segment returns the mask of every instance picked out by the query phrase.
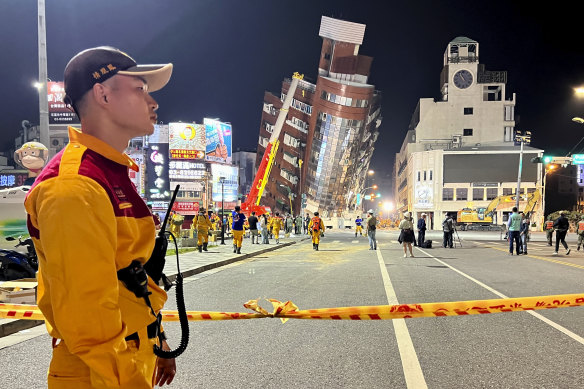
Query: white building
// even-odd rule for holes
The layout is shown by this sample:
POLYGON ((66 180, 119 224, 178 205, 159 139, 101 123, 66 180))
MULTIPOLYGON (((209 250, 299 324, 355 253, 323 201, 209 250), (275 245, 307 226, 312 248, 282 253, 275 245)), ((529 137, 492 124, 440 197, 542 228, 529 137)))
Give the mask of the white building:
MULTIPOLYGON (((479 43, 468 38, 458 37, 448 44, 444 57, 444 65, 441 75, 441 100, 423 98, 419 100, 400 151, 395 158, 395 190, 396 208, 400 211, 411 211, 416 219, 423 213, 429 214, 430 228, 441 229, 441 222, 447 213, 454 213, 464 208, 476 208, 485 207, 498 196, 514 194, 516 190, 520 148, 514 144, 516 93, 508 97, 506 89, 507 74, 503 71, 486 71, 484 65, 479 63, 479 43)), ((540 155, 544 151, 524 146, 521 191, 529 193, 541 189, 541 165, 531 163, 530 159, 540 155)), ((506 221, 506 217, 511 208, 509 204, 497 207, 496 223, 500 224, 506 221)), ((536 222, 541 222, 541 204, 536 205, 536 222)))

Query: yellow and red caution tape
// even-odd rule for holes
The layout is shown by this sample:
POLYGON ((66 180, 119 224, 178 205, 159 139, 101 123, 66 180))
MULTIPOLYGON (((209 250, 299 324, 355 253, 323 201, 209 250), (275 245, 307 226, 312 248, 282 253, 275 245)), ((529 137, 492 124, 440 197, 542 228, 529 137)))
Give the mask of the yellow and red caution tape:
MULTIPOLYGON (((273 304, 274 310, 270 313, 259 305, 257 300, 251 300, 243 305, 256 313, 193 311, 187 311, 188 321, 236 320, 264 318, 271 317, 280 318, 284 322, 290 319, 345 320, 388 320, 406 318, 456 316, 537 310, 584 306, 584 293, 579 294, 571 294, 544 296, 449 302, 392 305, 360 306, 299 310, 295 304, 289 301, 283 303, 273 299, 267 299, 273 304)), ((43 320, 44 317, 36 305, 5 304, 0 303, 0 318, 6 318, 36 320, 43 320)), ((162 311, 163 321, 179 321, 178 311, 162 311)))

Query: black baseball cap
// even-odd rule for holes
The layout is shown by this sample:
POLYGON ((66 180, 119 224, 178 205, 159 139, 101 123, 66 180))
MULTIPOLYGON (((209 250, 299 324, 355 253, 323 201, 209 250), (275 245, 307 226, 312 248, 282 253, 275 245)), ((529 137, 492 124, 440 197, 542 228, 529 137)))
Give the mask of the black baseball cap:
POLYGON ((117 74, 127 75, 140 77, 147 83, 149 92, 160 90, 167 84, 171 76, 173 67, 172 63, 152 65, 138 65, 132 57, 118 49, 107 46, 102 46, 84 50, 75 55, 66 66, 64 73, 65 94, 64 103, 75 107, 76 103, 97 83, 101 83, 117 74))

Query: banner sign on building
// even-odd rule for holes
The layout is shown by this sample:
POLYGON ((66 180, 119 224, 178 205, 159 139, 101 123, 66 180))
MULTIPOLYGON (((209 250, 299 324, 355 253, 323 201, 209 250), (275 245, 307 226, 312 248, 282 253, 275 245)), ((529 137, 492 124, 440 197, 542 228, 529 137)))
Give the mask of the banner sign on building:
POLYGON ((232 128, 231 124, 223 123, 216 120, 204 118, 204 123, 206 131, 206 160, 214 162, 227 163, 231 163, 232 157, 232 128))
POLYGON ((212 201, 219 202, 223 200, 225 202, 236 202, 238 198, 238 167, 227 165, 213 164, 211 165, 212 179, 212 201), (220 178, 224 176, 224 182, 222 186, 220 178))
POLYGON ((414 207, 419 208, 433 208, 433 194, 432 185, 430 184, 420 182, 416 182, 415 189, 414 207))
POLYGON ((187 161, 170 161, 169 166, 169 179, 194 179, 196 180, 204 178, 206 174, 205 165, 204 163, 200 163, 187 161))
MULTIPOLYGON (((165 125, 155 124, 153 133, 147 137, 148 141, 147 143, 164 144, 169 144, 169 125, 165 125)), ((167 148, 168 150, 168 145, 167 148)))
POLYGON ((199 209, 199 202, 194 202, 176 201, 173 205, 172 209, 182 215, 195 215, 198 213, 199 209))
POLYGON ((205 159, 206 141, 206 130, 205 125, 185 123, 169 123, 169 141, 170 159, 205 159))
POLYGON ((71 125, 80 123, 80 122, 76 114, 69 108, 66 105, 63 101, 65 95, 64 82, 57 82, 49 81, 47 83, 49 118, 49 124, 71 125))
POLYGON ((141 197, 145 197, 144 182, 144 173, 145 167, 144 154, 142 150, 132 150, 127 153, 129 157, 133 159, 138 166, 140 170, 137 172, 131 169, 128 169, 128 173, 131 180, 135 186, 138 193, 141 197))
POLYGON ((146 196, 148 201, 169 201, 171 196, 170 187, 168 167, 168 144, 156 143, 150 143, 149 148, 146 153, 146 163, 147 179, 146 196))

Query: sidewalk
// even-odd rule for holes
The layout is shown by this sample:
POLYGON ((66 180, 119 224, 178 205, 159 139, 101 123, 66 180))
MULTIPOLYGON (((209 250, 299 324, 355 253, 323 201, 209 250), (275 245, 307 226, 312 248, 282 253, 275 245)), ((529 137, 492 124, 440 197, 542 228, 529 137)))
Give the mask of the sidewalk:
MULTIPOLYGON (((179 259, 180 269, 184 278, 235 262, 247 259, 267 252, 272 251, 298 243, 311 238, 307 235, 293 236, 286 238, 282 232, 280 240, 280 244, 276 244, 274 239, 271 239, 269 245, 259 244, 251 244, 251 238, 244 238, 243 245, 241 250, 242 254, 237 254, 233 253, 233 246, 232 239, 225 239, 225 245, 221 245, 220 241, 214 242, 209 242, 208 251, 200 253, 196 250, 188 253, 179 254, 179 259)), ((44 323, 44 321, 11 319, 0 319, 0 338, 27 329, 37 326, 44 323)), ((177 270, 176 255, 166 256, 166 262, 164 272, 171 281, 176 280, 177 270)), ((170 242, 168 248, 174 250, 174 243, 170 242)))

